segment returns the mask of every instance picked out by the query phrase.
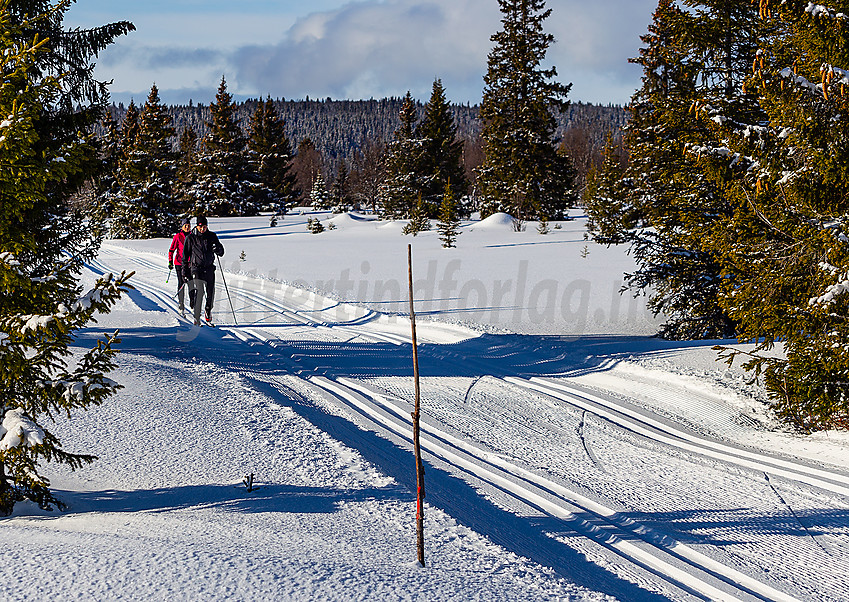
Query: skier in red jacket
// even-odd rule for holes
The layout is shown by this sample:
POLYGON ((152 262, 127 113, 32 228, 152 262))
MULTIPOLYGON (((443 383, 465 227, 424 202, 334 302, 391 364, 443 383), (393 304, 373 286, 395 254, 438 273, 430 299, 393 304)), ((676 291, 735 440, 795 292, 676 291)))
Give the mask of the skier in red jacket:
POLYGON ((176 265, 177 283, 177 293, 180 311, 182 316, 185 316, 185 307, 184 303, 185 293, 185 282, 184 273, 182 268, 183 262, 183 252, 185 240, 191 229, 190 219, 187 218, 182 221, 181 230, 174 235, 169 251, 168 257, 169 261, 169 270, 173 269, 176 265))

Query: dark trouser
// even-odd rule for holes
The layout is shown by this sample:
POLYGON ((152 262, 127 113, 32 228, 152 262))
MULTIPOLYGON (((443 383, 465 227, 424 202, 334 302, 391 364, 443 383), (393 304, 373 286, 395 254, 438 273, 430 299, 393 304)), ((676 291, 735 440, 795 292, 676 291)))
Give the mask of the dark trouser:
POLYGON ((206 315, 210 316, 214 301, 215 281, 214 269, 210 268, 203 271, 192 270, 192 279, 189 283, 190 304, 194 311, 195 322, 200 322, 201 306, 203 299, 204 289, 206 296, 205 303, 206 315))
POLYGON ((181 312, 185 309, 184 301, 185 297, 186 281, 183 274, 182 266, 176 265, 177 285, 177 294, 178 298, 179 308, 181 312))

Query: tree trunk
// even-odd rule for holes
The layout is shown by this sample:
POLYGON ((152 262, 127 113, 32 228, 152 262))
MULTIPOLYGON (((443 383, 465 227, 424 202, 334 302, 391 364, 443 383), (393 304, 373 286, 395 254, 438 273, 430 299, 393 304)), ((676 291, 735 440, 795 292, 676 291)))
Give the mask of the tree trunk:
POLYGON ((15 496, 12 487, 5 474, 5 465, 0 461, 0 516, 8 516, 12 513, 15 502, 15 496))

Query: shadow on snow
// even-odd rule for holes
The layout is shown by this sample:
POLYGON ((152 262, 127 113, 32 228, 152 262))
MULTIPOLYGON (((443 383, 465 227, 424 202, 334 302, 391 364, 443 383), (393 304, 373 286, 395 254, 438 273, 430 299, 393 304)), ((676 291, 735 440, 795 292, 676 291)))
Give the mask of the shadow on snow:
MULTIPOLYGON (((395 499, 413 502, 416 482, 412 452, 343 418, 331 415, 297 394, 261 379, 290 373, 327 374, 335 377, 412 376, 410 344, 299 341, 258 342, 242 343, 224 329, 174 327, 126 329, 121 332, 121 351, 144 354, 167 360, 207 362, 240 372, 252 381, 255 388, 295 412, 338 441, 358 451, 364 459, 395 480, 409 492, 395 488, 342 491, 266 484, 252 494, 236 485, 209 485, 134 491, 106 491, 87 493, 66 493, 72 506, 102 512, 160 511, 197 506, 217 506, 237 512, 333 512, 339 502, 372 499, 395 499), (185 342, 187 331, 196 336, 191 340, 185 342)), ((439 508, 502 547, 555 570, 559 575, 581 586, 635 602, 666 600, 664 596, 644 589, 613 574, 567 544, 571 538, 588 536, 583 530, 575 528, 585 514, 578 510, 576 522, 545 516, 519 516, 482 497, 473 485, 426 461, 427 503, 439 508)), ((669 342, 654 338, 619 336, 573 337, 509 335, 486 335, 449 345, 420 345, 420 371, 423 376, 477 377, 483 375, 547 376, 607 369, 617 358, 640 354, 660 355, 683 346, 708 345, 712 342, 669 342)), ((633 518, 668 532, 670 523, 677 523, 676 535, 698 529, 699 522, 679 513, 675 516, 635 514, 633 518)), ((810 532, 826 532, 829 527, 845 528, 848 513, 825 512, 804 517, 810 532)), ((787 516, 763 517, 764 528, 786 530, 787 516)), ((82 332, 78 342, 88 346, 97 336, 95 328, 82 332)), ((612 535, 602 530, 595 539, 602 546, 612 535)), ((598 518, 586 513, 587 520, 598 518)))

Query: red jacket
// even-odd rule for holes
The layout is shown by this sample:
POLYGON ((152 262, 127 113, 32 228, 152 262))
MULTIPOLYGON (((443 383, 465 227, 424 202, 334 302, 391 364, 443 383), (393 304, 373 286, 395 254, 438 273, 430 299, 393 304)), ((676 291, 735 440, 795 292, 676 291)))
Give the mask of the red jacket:
POLYGON ((169 263, 173 263, 175 265, 182 265, 183 250, 186 237, 186 233, 181 230, 176 234, 174 236, 169 251, 169 263))

